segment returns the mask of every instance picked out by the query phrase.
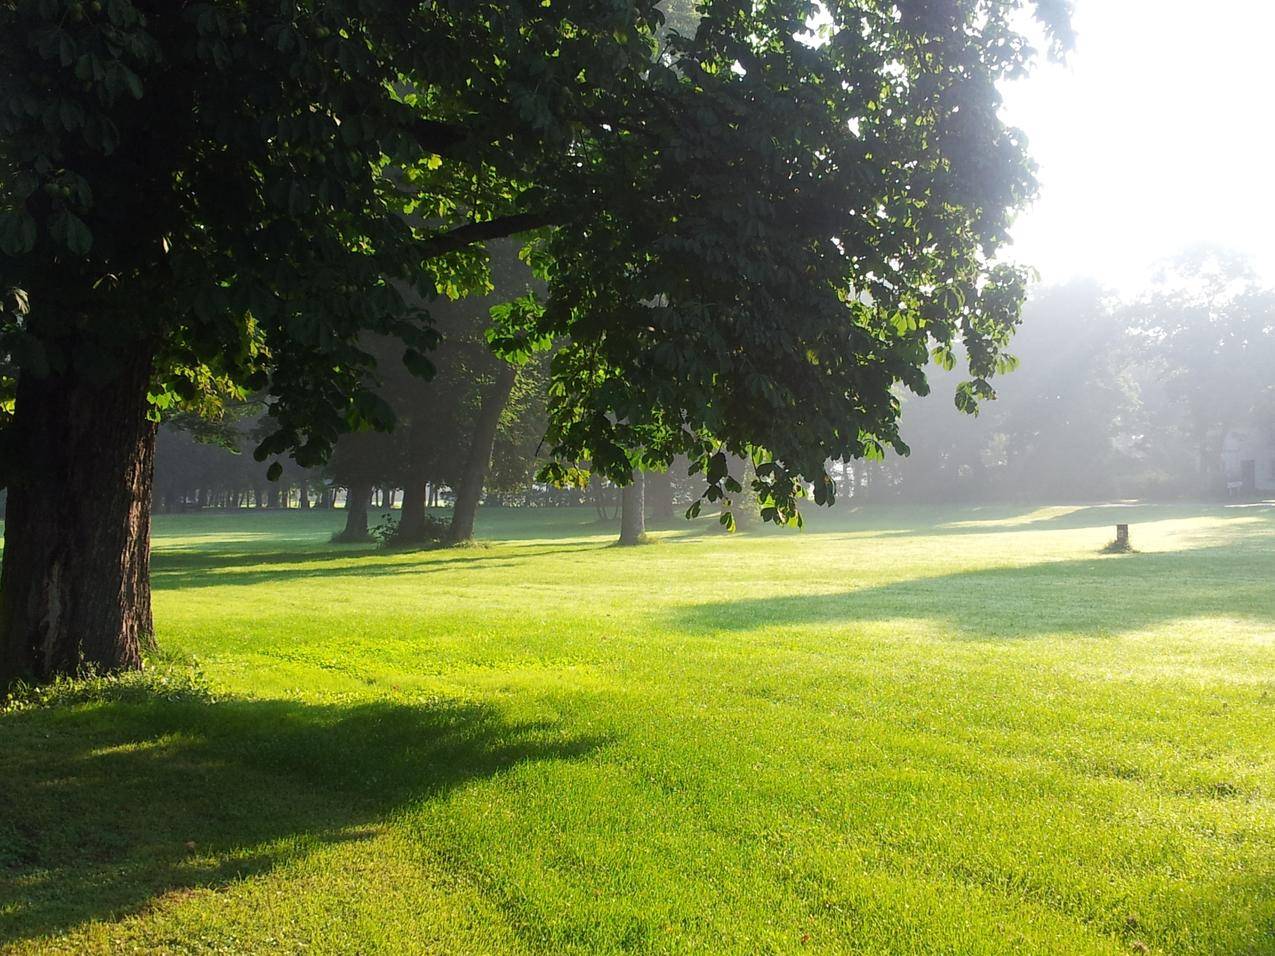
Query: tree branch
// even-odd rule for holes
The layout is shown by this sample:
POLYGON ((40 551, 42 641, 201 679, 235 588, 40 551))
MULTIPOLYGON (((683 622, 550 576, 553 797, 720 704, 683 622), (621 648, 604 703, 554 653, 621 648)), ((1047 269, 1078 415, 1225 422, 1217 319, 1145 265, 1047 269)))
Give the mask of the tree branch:
POLYGON ((469 138, 470 134, 466 127, 435 120, 419 119, 410 127, 417 142, 423 150, 441 156, 447 156, 457 146, 469 138))
POLYGON ((460 250, 474 243, 508 236, 545 226, 562 224, 567 218, 555 210, 545 210, 536 212, 521 213, 464 225, 428 239, 422 243, 425 258, 433 258, 460 250))

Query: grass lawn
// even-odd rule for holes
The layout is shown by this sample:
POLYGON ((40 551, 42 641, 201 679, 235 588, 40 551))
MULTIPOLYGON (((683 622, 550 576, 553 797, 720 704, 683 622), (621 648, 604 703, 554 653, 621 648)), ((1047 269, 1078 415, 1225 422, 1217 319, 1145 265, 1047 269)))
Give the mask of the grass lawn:
POLYGON ((589 511, 484 512, 479 525, 488 547, 396 554, 326 543, 340 513, 159 518, 155 546, 155 620, 169 661, 145 679, 63 691, 50 703, 0 715, 0 951, 31 952, 603 953, 616 952, 1275 953, 1275 509, 1204 507, 877 510, 814 515, 807 531, 723 535, 680 523, 643 549, 617 549, 589 511), (1131 522, 1137 555, 1099 556, 1117 520, 1131 522))

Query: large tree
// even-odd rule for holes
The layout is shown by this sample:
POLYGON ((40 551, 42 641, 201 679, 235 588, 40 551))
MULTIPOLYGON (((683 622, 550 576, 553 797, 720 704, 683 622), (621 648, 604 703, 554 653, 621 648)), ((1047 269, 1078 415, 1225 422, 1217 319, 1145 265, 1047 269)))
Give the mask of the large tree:
POLYGON ((403 291, 464 293, 486 282, 479 242, 540 228, 539 264, 550 282, 546 308, 503 344, 507 353, 551 336, 570 343, 554 356, 551 434, 563 461, 590 460, 616 480, 682 451, 707 472, 710 497, 729 493, 725 452, 753 455, 768 518, 789 519, 805 478, 826 501, 823 462, 898 443, 896 381, 922 391, 928 350, 964 339, 972 374, 961 393, 967 406, 992 393, 988 382, 1019 313, 1021 275, 990 263, 1033 183, 1020 137, 998 120, 996 80, 1023 69, 1032 52, 1011 24, 1019 6, 1036 6, 1057 30, 1059 0, 704 0, 694 35, 662 34, 655 0, 434 0, 208 0, 10 0, 0 4, 0 330, 12 391, 2 457, 8 494, 0 621, 0 678, 136 666, 150 623, 147 563, 154 418, 219 381, 266 392, 277 427, 256 452, 313 465, 347 427, 390 423, 361 344, 370 332, 402 339, 408 365, 427 371, 429 317, 408 305, 403 291), (822 9, 819 38, 807 32, 822 9))

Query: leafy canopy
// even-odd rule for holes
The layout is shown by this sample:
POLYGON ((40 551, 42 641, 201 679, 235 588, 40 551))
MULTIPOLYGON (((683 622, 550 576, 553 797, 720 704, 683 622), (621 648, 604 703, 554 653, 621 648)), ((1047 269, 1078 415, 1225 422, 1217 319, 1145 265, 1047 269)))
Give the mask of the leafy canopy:
MULTIPOLYGON (((409 367, 426 374, 433 335, 427 313, 409 302, 487 289, 482 241, 537 229, 527 255, 549 282, 544 308, 522 305, 500 336, 515 346, 560 341, 552 366, 550 440, 562 463, 584 461, 623 482, 636 462, 661 464, 684 452, 708 475, 710 499, 730 492, 725 453, 753 455, 768 518, 788 521, 808 479, 819 502, 830 498, 823 462, 898 447, 896 383, 924 392, 923 365, 962 346, 971 372, 957 399, 968 410, 987 397, 1021 306, 1023 274, 993 261, 1013 213, 1033 192, 1022 137, 999 122, 996 80, 1023 71, 1033 53, 1012 23, 1027 0, 705 0, 667 26, 655 0, 295 0, 168 3, 164 0, 12 0, 0 4, 0 327, 9 375, 108 377, 132 355, 154 357, 154 396, 180 406, 211 389, 267 389, 278 429, 257 449, 261 457, 292 452, 303 465, 321 460, 342 429, 389 423, 367 335, 397 337, 409 367)), ((1065 9, 1055 0, 1033 5, 1065 42, 1065 9)))

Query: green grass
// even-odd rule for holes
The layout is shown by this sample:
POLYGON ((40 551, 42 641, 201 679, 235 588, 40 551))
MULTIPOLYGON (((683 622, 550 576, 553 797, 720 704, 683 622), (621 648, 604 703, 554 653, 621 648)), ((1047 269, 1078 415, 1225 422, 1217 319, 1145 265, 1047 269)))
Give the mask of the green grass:
POLYGON ((146 679, 60 689, 50 702, 0 716, 0 947, 25 952, 615 953, 620 952, 1275 953, 1275 511, 1264 507, 885 510, 815 515, 808 531, 723 535, 681 524, 642 549, 619 549, 586 511, 485 512, 486 547, 401 554, 326 543, 339 514, 162 518, 156 524, 155 619, 168 656, 146 679), (1136 554, 1100 556, 1117 520, 1131 522, 1136 554))

